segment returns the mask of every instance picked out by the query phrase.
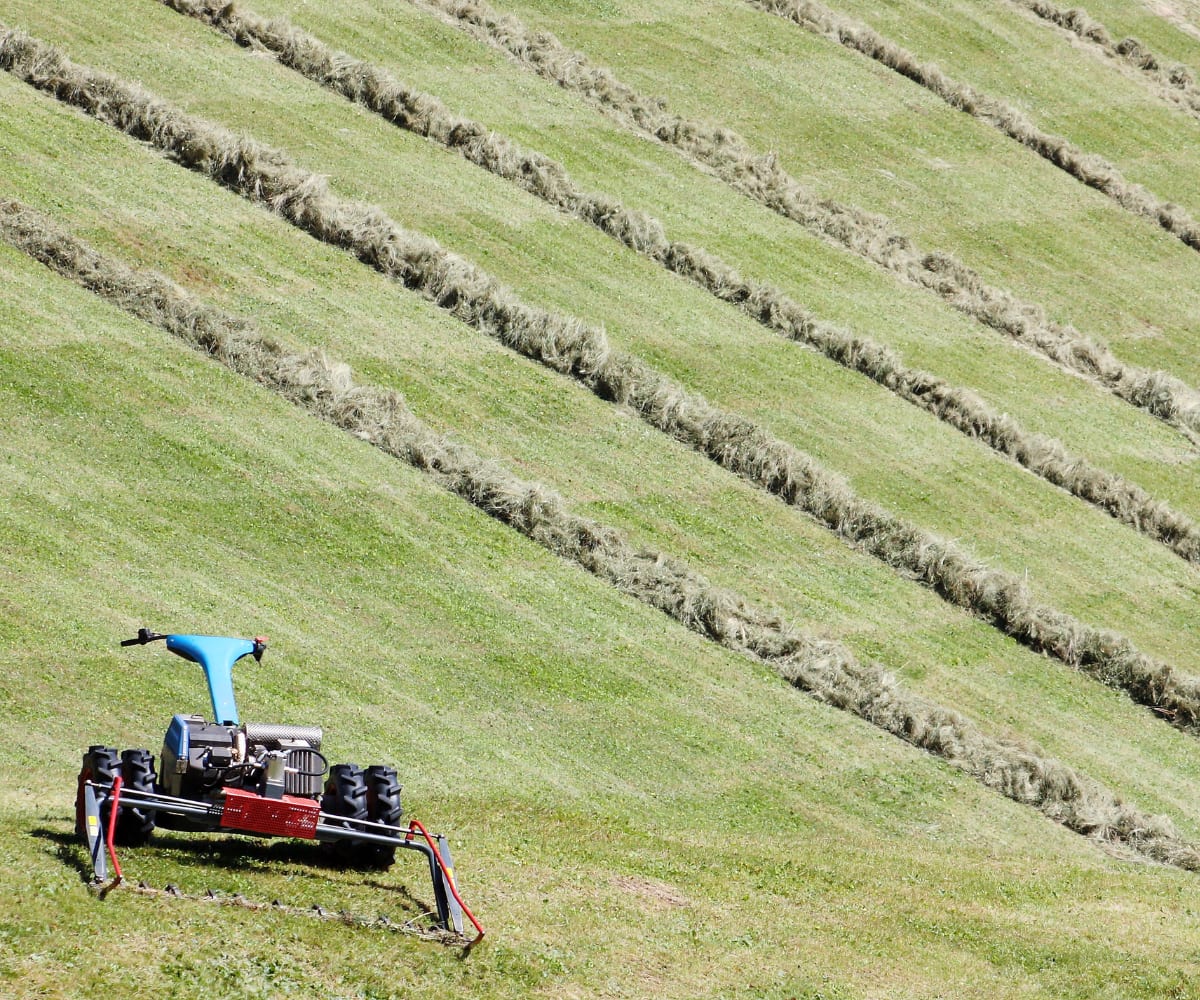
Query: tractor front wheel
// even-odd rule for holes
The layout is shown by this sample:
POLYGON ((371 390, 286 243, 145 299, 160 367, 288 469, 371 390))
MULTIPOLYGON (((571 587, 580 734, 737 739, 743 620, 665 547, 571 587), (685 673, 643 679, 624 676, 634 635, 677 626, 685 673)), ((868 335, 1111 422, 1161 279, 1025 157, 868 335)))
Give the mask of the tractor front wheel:
MULTIPOLYGON (((77 787, 76 810, 76 834, 86 838, 85 810, 85 782, 90 781, 101 786, 111 786, 115 776, 120 771, 120 762, 118 752, 115 748, 94 745, 83 755, 82 764, 77 787)), ((101 820, 102 828, 106 828, 108 817, 107 801, 101 806, 101 820)))
MULTIPOLYGON (((157 780, 153 757, 146 749, 129 749, 121 754, 121 771, 124 790, 138 792, 154 793, 157 780)), ((123 806, 119 808, 115 838, 119 843, 129 846, 140 846, 149 840, 155 828, 155 811, 123 806)))

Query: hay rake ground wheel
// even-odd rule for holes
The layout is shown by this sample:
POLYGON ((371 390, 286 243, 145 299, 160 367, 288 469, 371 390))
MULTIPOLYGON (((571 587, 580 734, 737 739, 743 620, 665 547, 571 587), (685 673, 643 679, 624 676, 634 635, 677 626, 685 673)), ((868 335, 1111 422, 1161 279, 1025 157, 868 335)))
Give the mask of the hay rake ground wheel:
MULTIPOLYGON (((158 778, 154 768, 154 760, 149 751, 142 749, 130 749, 121 753, 121 773, 125 792, 155 792, 158 778)), ((153 834, 156 825, 154 812, 132 806, 121 809, 117 822, 116 834, 118 843, 130 846, 139 846, 147 843, 153 834)))
MULTIPOLYGON (((357 764, 337 764, 332 767, 321 801, 321 810, 330 816, 345 817, 345 821, 329 820, 332 824, 352 830, 361 828, 361 822, 369 820, 368 805, 368 790, 363 770, 357 764)), ((348 866, 365 866, 371 849, 359 840, 351 839, 343 839, 324 845, 327 855, 341 864, 348 866)))

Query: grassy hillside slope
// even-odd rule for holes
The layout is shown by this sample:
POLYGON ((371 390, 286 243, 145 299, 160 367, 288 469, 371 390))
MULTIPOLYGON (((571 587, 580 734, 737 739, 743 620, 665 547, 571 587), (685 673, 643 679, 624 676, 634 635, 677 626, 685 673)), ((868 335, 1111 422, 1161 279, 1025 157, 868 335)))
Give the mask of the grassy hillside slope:
MULTIPOLYGON (((823 193, 888 215, 928 246, 954 251, 989 278, 1049 307, 1054 314, 1148 362, 1160 363, 1195 382, 1195 353, 1188 316, 1196 307, 1185 275, 1195 266, 1194 252, 1125 212, 1009 139, 954 110, 923 89, 857 54, 734 0, 713 8, 665 1, 652 4, 610 4, 599 18, 581 4, 514 3, 503 6, 581 49, 645 93, 665 96, 676 110, 691 117, 714 119, 736 128, 761 151, 776 150, 787 169, 823 193), (1151 320, 1141 306, 1149 294, 1160 300, 1151 320), (711 69, 699 78, 689 70, 699 62, 711 69), (655 56, 670 37, 669 56, 655 56)), ((1137 88, 1096 59, 1059 59, 1050 77, 1064 94, 1093 90, 1084 81, 1107 72, 1116 94, 1137 88)), ((1175 130, 1158 135, 1164 157, 1196 143, 1195 124, 1175 111, 1175 130)), ((1035 48, 1058 45, 1039 25, 1027 29, 1035 48)), ((911 37, 896 35, 901 42, 926 39, 932 32, 911 37)), ((973 12, 979 5, 962 3, 955 10, 973 12)), ((1014 81, 1025 73, 1010 61, 1014 81)))
MULTIPOLYGON (((683 995, 753 986, 763 996, 870 974, 869 955, 897 955, 879 883, 907 868, 913 955, 937 981, 995 985, 1026 958, 1010 935, 1026 919, 1002 901, 1023 883, 1030 863, 1045 864, 1049 878, 1036 892, 1110 894, 1112 876, 1129 880, 1128 900, 1185 891, 1187 875, 1116 864, 1072 836, 860 724, 854 724, 673 628, 420 482, 420 478, 294 411, 5 250, 7 488, 5 545, 22 585, 5 588, 12 646, 5 656, 6 853, 22 872, 4 928, 10 947, 4 971, 15 991, 81 996, 122 989, 131 966, 146 978, 137 986, 194 996, 219 985, 237 995, 429 995, 453 987, 480 995, 525 995, 534 987, 683 995), (175 708, 202 708, 199 678, 161 653, 113 651, 111 640, 150 616, 270 629, 275 647, 260 670, 239 672, 243 709, 250 717, 321 719, 334 755, 403 761, 410 808, 454 831, 462 879, 497 936, 465 966, 439 949, 378 932, 331 930, 302 918, 228 911, 214 927, 205 905, 116 896, 100 905, 81 889, 67 806, 78 745, 98 732, 121 744, 137 743, 175 708), (981 960, 939 946, 948 891, 972 912, 990 895, 999 902, 994 928, 972 915, 970 936, 991 939, 981 960), (768 958, 808 944, 811 934, 828 955, 820 971, 768 958), (935 875, 947 849, 978 869, 970 883, 935 875), (90 928, 99 905, 120 934, 100 958, 90 928), (854 926, 875 908, 882 936, 866 950, 854 926)), ((126 851, 126 868, 152 880, 394 914, 396 902, 358 877, 309 872, 313 853, 252 849, 250 859, 186 850, 169 834, 167 848, 126 851)), ((1124 950, 1110 974, 1174 981, 1124 950)), ((420 879, 405 871, 400 878, 420 897, 420 879)))
MULTIPOLYGON (((538 549, 364 445, 309 418, 2 248, 6 406, 4 682, 5 849, 27 873, 3 971, 14 990, 86 995, 122 982, 118 964, 96 961, 82 928, 115 910, 125 945, 163 990, 366 996, 464 991, 471 995, 902 995, 1093 994, 1107 982, 1146 997, 1188 988, 1191 875, 1124 863, 862 723, 813 703, 749 661, 718 650, 538 549), (142 622, 161 628, 270 633, 267 669, 238 676, 246 715, 323 722, 338 755, 398 761, 414 813, 452 832, 465 888, 496 937, 464 965, 431 946, 284 917, 230 911, 230 926, 288 943, 235 949, 197 904, 115 897, 100 905, 82 890, 66 812, 79 749, 95 739, 152 746, 170 711, 199 706, 199 680, 157 655, 116 653, 114 641, 142 622), (177 963, 160 923, 178 921, 197 952, 177 963), (52 941, 51 913, 81 934, 52 941)), ((619 410, 514 355, 349 259, 98 124, 0 75, 0 184, 130 262, 154 266, 295 346, 323 346, 374 382, 402 389, 418 415, 561 492, 585 511, 898 672, 907 685, 965 711, 994 734, 1025 737, 1197 835, 1195 740, 1060 664, 1034 655, 619 410)), ((1038 594, 1196 673, 1194 568, 819 357, 777 340, 738 314, 506 185, 149 1, 135 5, 8 5, 3 16, 88 61, 267 142, 495 273, 531 301, 603 323, 613 341, 829 462, 865 494, 1028 578, 1038 594)), ((350 7, 336 20, 304 7, 285 12, 332 43, 381 62, 468 113, 564 160, 571 171, 821 309, 964 381, 1195 514, 1194 453, 1174 431, 981 331, 933 299, 817 242, 405 3, 350 7)), ((973 259, 1084 323, 1122 245, 1152 249, 1161 271, 1144 264, 1141 306, 1162 332, 1152 362, 1188 376, 1178 277, 1200 262, 985 135, 967 130, 1004 184, 1046 189, 1038 206, 1077 206, 1097 248, 1078 275, 1054 276, 1023 253, 1023 270, 998 268, 1003 251, 973 259)), ((249 869, 216 857, 210 870, 179 849, 130 852, 130 866, 163 880, 376 909, 380 894, 343 875, 309 876, 304 853, 258 852, 249 869)), ((773 46, 798 44, 873 87, 901 128, 910 92, 778 20, 754 15, 763 60, 792 71, 773 46)), ((683 106, 689 93, 665 87, 695 54, 661 47, 630 72, 683 106)), ((702 113, 733 121, 762 96, 737 79, 702 113)), ((604 32, 640 27, 590 15, 576 43, 615 64, 604 32)), ((733 46, 745 15, 732 3, 709 29, 733 46)), ((686 13, 663 8, 675 45, 690 37, 686 13)), ((943 137, 961 124, 930 107, 943 137)), ((867 171, 846 175, 866 204, 867 171)), ((876 129, 876 157, 899 136, 876 129)))

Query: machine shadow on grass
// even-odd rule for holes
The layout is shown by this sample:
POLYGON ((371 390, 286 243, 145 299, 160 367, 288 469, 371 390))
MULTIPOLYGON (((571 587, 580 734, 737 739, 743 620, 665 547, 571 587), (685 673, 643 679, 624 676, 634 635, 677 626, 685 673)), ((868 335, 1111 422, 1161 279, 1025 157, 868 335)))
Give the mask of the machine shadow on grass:
MULTIPOLYGON (((284 875, 338 873, 359 878, 339 878, 330 885, 340 890, 360 888, 387 892, 405 913, 405 920, 435 911, 432 904, 415 896, 406 884, 381 881, 379 870, 357 869, 350 872, 317 844, 292 841, 263 841, 230 835, 217 839, 177 832, 156 831, 153 844, 131 849, 140 853, 151 851, 180 869, 180 879, 186 873, 218 869, 228 872, 284 875)), ((90 886, 94 883, 93 867, 79 834, 41 825, 29 831, 31 836, 54 844, 52 855, 66 867, 75 870, 83 883, 90 886)))

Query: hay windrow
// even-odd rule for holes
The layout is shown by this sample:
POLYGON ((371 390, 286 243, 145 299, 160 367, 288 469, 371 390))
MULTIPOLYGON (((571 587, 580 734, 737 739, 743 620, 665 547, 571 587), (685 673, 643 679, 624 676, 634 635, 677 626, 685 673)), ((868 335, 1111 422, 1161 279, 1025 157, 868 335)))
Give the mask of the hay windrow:
POLYGON ((152 143, 165 154, 274 212, 316 238, 345 249, 385 275, 426 296, 450 314, 522 354, 578 381, 603 399, 627 405, 647 423, 815 519, 846 542, 870 554, 1032 648, 1051 655, 1168 716, 1179 728, 1200 729, 1200 682, 1140 652, 1126 637, 1093 627, 1035 600, 1018 576, 983 565, 957 545, 914 526, 856 495, 848 485, 798 449, 772 436, 742 415, 724 412, 635 357, 612 349, 601 329, 527 305, 477 267, 446 251, 428 237, 403 230, 378 208, 336 197, 319 176, 297 167, 282 153, 189 115, 127 83, 70 62, 52 47, 0 25, 0 68, 130 134, 152 143))
POLYGON ((809 637, 661 553, 636 549, 617 531, 571 512, 564 498, 542 485, 524 480, 427 427, 396 392, 356 383, 348 368, 318 351, 295 353, 260 334, 250 322, 209 305, 156 272, 137 270, 98 252, 41 215, 14 201, 0 201, 0 239, 134 316, 169 332, 189 345, 306 410, 430 476, 439 485, 551 551, 726 648, 753 657, 814 698, 855 715, 936 756, 1011 799, 1034 808, 1076 833, 1188 871, 1200 871, 1200 849, 1180 838, 1167 818, 1144 814, 1095 781, 1023 743, 991 738, 958 713, 906 692, 877 665, 864 665, 841 643, 809 637))
POLYGON ((857 20, 838 14, 816 0, 746 0, 752 6, 781 17, 862 54, 925 88, 951 107, 995 128, 1084 184, 1100 192, 1131 213, 1151 221, 1195 250, 1200 250, 1200 227, 1182 207, 1162 200, 1141 185, 1128 181, 1113 164, 1097 154, 1085 152, 1063 137, 1042 130, 1016 108, 949 77, 935 65, 919 61, 914 54, 857 20))
POLYGON ((820 351, 830 359, 865 376, 936 417, 1163 544, 1188 561, 1200 562, 1200 529, 1191 520, 1127 480, 1075 456, 1054 438, 1025 431, 1014 419, 993 409, 974 393, 926 371, 907 368, 895 352, 865 337, 823 322, 776 287, 744 279, 734 268, 705 250, 671 240, 659 220, 629 209, 611 197, 579 189, 561 164, 489 130, 481 123, 453 114, 437 97, 408 87, 380 68, 338 51, 281 18, 267 20, 245 7, 219 0, 162 0, 168 7, 207 23, 242 45, 273 53, 283 65, 367 108, 400 127, 428 139, 534 195, 555 208, 590 223, 625 246, 680 275, 788 339, 820 351))
POLYGON ((1200 91, 1191 68, 1164 60, 1136 38, 1126 37, 1118 39, 1110 33, 1106 26, 1080 7, 1062 8, 1047 0, 1010 0, 1016 5, 1084 41, 1093 43, 1110 59, 1135 71, 1152 89, 1157 96, 1179 107, 1200 120, 1200 91))
POLYGON ((414 4, 508 54, 516 63, 596 103, 626 125, 655 138, 712 171, 727 184, 825 240, 846 249, 939 296, 956 309, 1066 369, 1098 383, 1123 400, 1189 432, 1200 432, 1200 392, 1172 375, 1127 364, 1071 326, 1052 321, 1040 305, 1023 301, 1009 291, 987 284, 980 275, 947 253, 925 250, 881 216, 814 195, 783 170, 773 154, 755 154, 741 135, 726 127, 683 118, 668 111, 664 99, 644 96, 624 84, 609 69, 595 66, 582 53, 568 49, 548 31, 532 32, 513 15, 499 14, 483 0, 409 0, 414 4))

